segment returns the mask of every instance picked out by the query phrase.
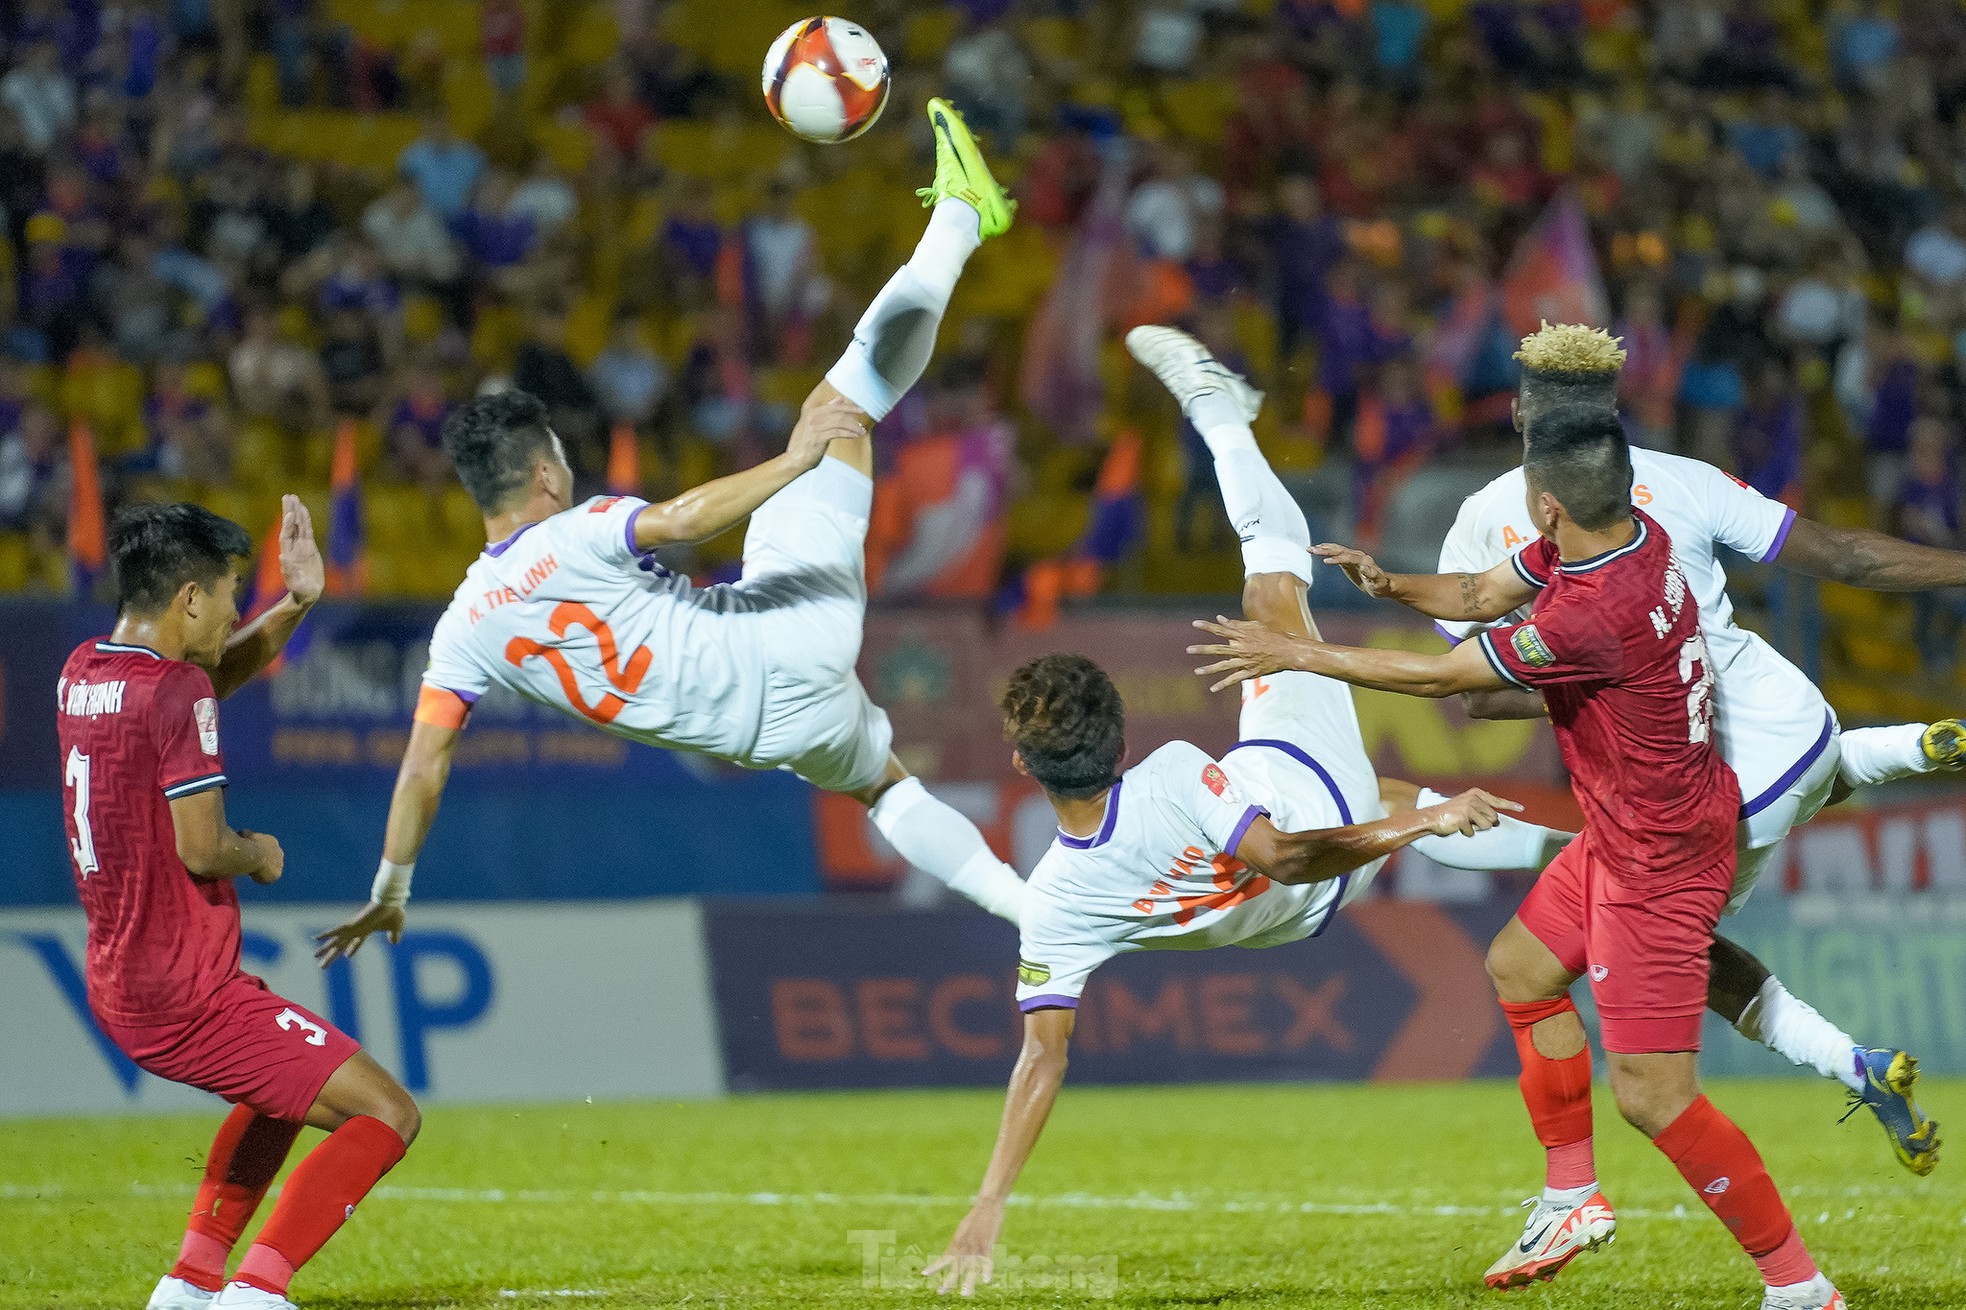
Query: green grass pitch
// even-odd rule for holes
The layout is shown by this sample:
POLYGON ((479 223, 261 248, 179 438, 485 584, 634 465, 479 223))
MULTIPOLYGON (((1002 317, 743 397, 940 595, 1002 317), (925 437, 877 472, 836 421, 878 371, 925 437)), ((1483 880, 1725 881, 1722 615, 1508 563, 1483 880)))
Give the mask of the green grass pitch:
MULTIPOLYGON (((1002 1101, 995 1091, 750 1096, 711 1104, 599 1104, 431 1111, 412 1153, 294 1285, 303 1307, 879 1307, 929 1303, 907 1266, 941 1250, 981 1172, 1002 1101), (857 1232, 893 1232, 870 1277, 857 1232)), ((1540 1186, 1540 1160, 1511 1084, 1066 1088, 1005 1226, 1009 1287, 983 1288, 979 1299, 1010 1306, 1471 1307, 1501 1303, 1478 1283, 1481 1271, 1521 1229, 1516 1203, 1540 1186)), ((138 1309, 170 1259, 217 1114, 147 1119, 72 1119, 0 1124, 0 1306, 138 1309)), ((1760 1144, 1813 1249, 1858 1310, 1966 1307, 1966 1161, 1919 1180, 1900 1170, 1867 1112, 1838 1127, 1841 1097, 1822 1082, 1718 1083, 1710 1092, 1760 1144)), ((1508 1307, 1757 1307, 1759 1286, 1751 1266, 1658 1154, 1616 1118, 1599 1086, 1599 1171, 1621 1216, 1617 1243, 1575 1262, 1555 1284, 1509 1294, 1508 1307)), ((1922 1099, 1939 1118, 1966 1104, 1966 1080, 1927 1081, 1922 1099)))

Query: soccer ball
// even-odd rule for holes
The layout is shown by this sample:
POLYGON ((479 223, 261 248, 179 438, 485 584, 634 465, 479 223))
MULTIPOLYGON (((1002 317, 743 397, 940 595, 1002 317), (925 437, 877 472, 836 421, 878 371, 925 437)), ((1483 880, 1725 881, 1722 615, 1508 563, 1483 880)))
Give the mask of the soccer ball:
POLYGON ((794 134, 814 142, 837 143, 857 137, 877 120, 885 104, 889 91, 887 58, 874 38, 858 23, 835 17, 812 17, 792 24, 779 35, 767 52, 762 71, 762 89, 772 115, 794 134))

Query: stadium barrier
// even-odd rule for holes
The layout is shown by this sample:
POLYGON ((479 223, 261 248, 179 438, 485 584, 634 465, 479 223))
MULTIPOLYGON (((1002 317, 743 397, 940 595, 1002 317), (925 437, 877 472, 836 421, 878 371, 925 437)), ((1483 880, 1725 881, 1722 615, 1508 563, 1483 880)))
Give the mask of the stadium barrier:
MULTIPOLYGON (((247 907, 244 963, 283 993, 357 1035, 427 1103, 679 1098, 761 1090, 1002 1085, 1018 1050, 1014 930, 977 910, 905 910, 840 895, 808 899, 532 903, 497 906, 418 902, 401 946, 375 940, 355 960, 322 972, 311 961, 311 936, 334 921, 327 907, 247 907)), ((1073 1081, 1114 1083, 1261 1080, 1447 1079, 1513 1075, 1514 1055, 1481 969, 1486 940, 1511 914, 1525 884, 1430 883, 1402 865, 1390 886, 1459 899, 1371 898, 1343 911, 1320 938, 1262 951, 1139 952, 1103 965, 1086 991, 1073 1051, 1073 1081)), ((1799 836, 1784 870, 1724 930, 1761 956, 1791 987, 1864 1042, 1912 1048, 1932 1073, 1966 1074, 1966 848, 1914 845, 1909 863, 1874 862, 1857 886, 1839 869, 1837 888, 1810 887, 1811 857, 1799 836)), ((82 989, 84 927, 79 909, 0 910, 0 1075, 0 1116, 170 1110, 210 1103, 134 1070, 93 1028, 82 989)), ((1934 802, 1818 819, 1824 850, 1899 852, 1897 832, 1944 833, 1966 816, 1959 802, 1934 802)), ((1795 1074, 1795 1069, 1709 1018, 1702 1063, 1709 1074, 1795 1074)))

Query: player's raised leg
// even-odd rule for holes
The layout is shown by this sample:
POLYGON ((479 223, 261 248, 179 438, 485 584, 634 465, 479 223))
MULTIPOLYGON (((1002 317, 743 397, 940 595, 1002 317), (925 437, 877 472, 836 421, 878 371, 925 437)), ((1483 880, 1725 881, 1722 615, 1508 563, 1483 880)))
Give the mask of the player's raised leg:
POLYGON ((1936 772, 1966 770, 1966 725, 1955 717, 1926 724, 1899 724, 1873 728, 1847 729, 1840 732, 1839 799, 1855 788, 1936 772))
POLYGON ((330 1076, 307 1114, 308 1126, 328 1129, 330 1134, 306 1155, 287 1180, 271 1215, 247 1252, 234 1277, 211 1303, 211 1310, 291 1310, 286 1294, 291 1278, 353 1214, 356 1206, 402 1157, 420 1128, 420 1112, 406 1090, 365 1052, 357 1051, 330 1076))
MULTIPOLYGON (((892 276, 861 317, 850 345, 806 402, 807 407, 847 402, 865 413, 871 425, 885 417, 921 376, 932 355, 939 327, 965 263, 981 242, 1010 228, 1015 205, 997 181, 958 111, 945 100, 931 98, 926 108, 936 141, 936 170, 932 184, 918 192, 932 212, 928 227, 908 262, 892 276)), ((837 441, 829 453, 872 475, 871 443, 837 441)))
POLYGON ((303 1124, 272 1118, 243 1105, 235 1105, 214 1139, 191 1210, 177 1262, 152 1293, 146 1310, 204 1310, 223 1285, 229 1257, 284 1162, 303 1124))

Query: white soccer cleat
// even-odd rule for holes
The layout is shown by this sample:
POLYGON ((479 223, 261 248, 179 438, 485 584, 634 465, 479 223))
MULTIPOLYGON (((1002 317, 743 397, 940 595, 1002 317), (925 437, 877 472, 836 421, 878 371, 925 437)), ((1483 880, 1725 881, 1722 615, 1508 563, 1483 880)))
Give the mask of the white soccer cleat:
POLYGON ((1126 334, 1125 343, 1132 356, 1159 379, 1186 412, 1194 398, 1208 391, 1220 391, 1231 397, 1247 420, 1255 421, 1265 394, 1251 386, 1245 379, 1218 361, 1202 343, 1179 329, 1162 326, 1138 326, 1126 334))
POLYGON ((1761 1310, 1848 1310, 1847 1301, 1820 1271, 1812 1281, 1783 1288, 1766 1287, 1761 1310))
POLYGON ((146 1310, 210 1310, 216 1294, 193 1285, 173 1275, 166 1275, 160 1281, 147 1302, 146 1310))
POLYGON ((1584 1251, 1593 1250, 1615 1239, 1615 1216, 1602 1191, 1593 1191, 1588 1197, 1572 1205, 1553 1204, 1540 1196, 1522 1204, 1534 1207, 1525 1226, 1524 1235, 1489 1268, 1483 1279, 1489 1287, 1504 1290, 1552 1279, 1572 1258, 1584 1251))
POLYGON ((207 1306, 207 1310, 299 1310, 292 1302, 283 1296, 269 1292, 244 1282, 234 1281, 228 1283, 207 1306))

